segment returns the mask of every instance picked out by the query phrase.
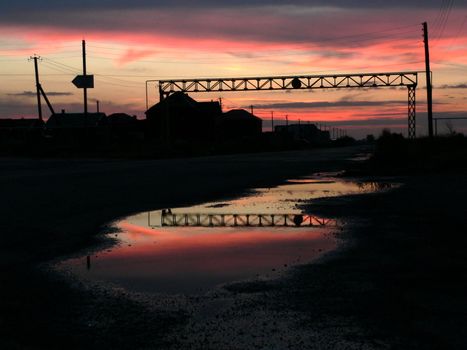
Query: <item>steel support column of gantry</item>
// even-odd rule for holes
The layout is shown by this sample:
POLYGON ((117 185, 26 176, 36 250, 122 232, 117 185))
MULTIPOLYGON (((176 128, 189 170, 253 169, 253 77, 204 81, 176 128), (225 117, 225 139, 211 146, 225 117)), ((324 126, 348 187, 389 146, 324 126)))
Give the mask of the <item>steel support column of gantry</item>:
POLYGON ((408 138, 413 140, 416 136, 416 85, 409 85, 408 88, 408 138))

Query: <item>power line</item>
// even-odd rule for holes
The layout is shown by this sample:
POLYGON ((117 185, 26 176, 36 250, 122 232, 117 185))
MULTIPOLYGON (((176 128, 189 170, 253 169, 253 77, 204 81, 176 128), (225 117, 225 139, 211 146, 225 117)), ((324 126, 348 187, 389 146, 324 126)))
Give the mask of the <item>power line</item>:
POLYGON ((136 86, 131 86, 123 84, 113 82, 105 81, 107 80, 101 81, 103 80, 99 81, 99 83, 101 83, 105 85, 109 85, 123 87, 131 89, 134 89, 135 87, 136 86))
POLYGON ((436 17, 432 24, 432 30, 436 32, 442 22, 441 19, 444 18, 445 11, 447 2, 449 0, 442 0, 442 1, 441 5, 439 9, 436 17))
POLYGON ((450 50, 457 42, 457 40, 462 32, 462 28, 463 29, 465 24, 467 21, 467 16, 464 16, 463 20, 460 26, 458 31, 454 37, 451 41, 449 45, 447 50, 450 50))
POLYGON ((47 68, 64 73, 76 75, 76 71, 71 71, 73 70, 66 69, 58 65, 52 64, 54 63, 47 62, 43 62, 41 63, 47 67, 47 68))
POLYGON ((49 63, 59 66, 62 66, 64 70, 65 69, 72 71, 76 73, 80 73, 81 71, 80 69, 66 64, 60 62, 55 60, 48 57, 43 58, 48 61, 50 61, 49 63))
POLYGON ((436 29, 436 31, 438 31, 436 38, 434 39, 434 43, 433 48, 437 45, 439 40, 443 37, 445 29, 449 19, 453 5, 454 5, 454 0, 446 0, 444 9, 444 13, 440 18, 440 20, 436 29))
POLYGON ((446 12, 446 17, 444 21, 443 25, 439 34, 438 39, 439 39, 443 36, 444 32, 445 29, 448 22, 449 18, 454 2, 454 0, 450 0, 448 6, 448 8, 446 12))
POLYGON ((130 84, 134 86, 132 87, 140 87, 146 83, 144 82, 139 82, 121 79, 111 77, 99 74, 95 74, 95 76, 99 78, 99 80, 109 81, 112 82, 122 84, 130 84))

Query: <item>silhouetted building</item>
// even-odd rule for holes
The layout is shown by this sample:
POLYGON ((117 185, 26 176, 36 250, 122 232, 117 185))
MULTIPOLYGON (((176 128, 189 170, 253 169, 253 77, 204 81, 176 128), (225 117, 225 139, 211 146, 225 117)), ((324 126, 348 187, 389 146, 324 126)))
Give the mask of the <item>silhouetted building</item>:
POLYGON ((281 135, 290 139, 296 142, 301 142, 313 145, 323 145, 328 144, 331 140, 329 131, 323 131, 319 129, 313 124, 292 124, 287 126, 283 125, 279 126, 275 126, 275 133, 281 135))
POLYGON ((65 113, 63 110, 62 113, 56 113, 50 116, 46 123, 46 136, 48 140, 53 142, 58 146, 67 148, 68 147, 75 147, 84 144, 89 146, 91 141, 93 143, 106 141, 106 133, 104 128, 100 126, 101 121, 106 117, 104 113, 87 113, 86 115, 83 113, 65 113))
POLYGON ((0 129, 3 130, 28 130, 32 129, 41 128, 44 126, 44 122, 36 118, 27 118, 15 119, 10 118, 6 119, 0 119, 0 129))
POLYGON ((99 126, 99 125, 106 116, 104 113, 87 113, 86 115, 83 113, 66 113, 63 111, 59 113, 52 114, 49 118, 46 123, 46 129, 73 129, 94 128, 99 126))
POLYGON ((131 116, 125 113, 114 113, 100 120, 98 124, 101 127, 105 129, 108 142, 109 141, 115 141, 122 142, 140 140, 144 138, 144 127, 145 121, 137 120, 136 116, 131 116))
POLYGON ((259 137, 262 132, 262 119, 259 118, 247 111, 242 109, 234 109, 222 114, 218 119, 218 130, 219 134, 222 138, 233 139, 243 139, 247 138, 249 139, 259 137))
POLYGON ((109 115, 100 122, 104 125, 105 125, 118 128, 119 127, 131 127, 131 126, 136 124, 137 119, 136 116, 131 116, 125 113, 114 113, 109 115))
POLYGON ((32 119, 26 118, 19 119, 0 119, 0 145, 7 146, 20 145, 29 144, 27 143, 38 141, 42 136, 44 128, 44 122, 36 118, 32 119))
POLYGON ((146 111, 147 123, 148 132, 152 138, 156 138, 162 140, 170 140, 170 142, 187 142, 208 143, 214 138, 215 134, 216 119, 222 112, 219 102, 197 102, 186 94, 182 92, 175 92, 146 111))

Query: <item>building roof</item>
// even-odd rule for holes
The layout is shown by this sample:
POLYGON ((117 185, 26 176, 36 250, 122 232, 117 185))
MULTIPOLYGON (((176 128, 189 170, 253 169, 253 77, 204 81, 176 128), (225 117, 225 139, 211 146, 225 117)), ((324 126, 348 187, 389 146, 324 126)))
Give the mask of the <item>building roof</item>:
POLYGON ((88 113, 85 117, 85 113, 57 113, 50 116, 46 123, 46 128, 74 128, 95 127, 107 116, 103 113, 88 113))
POLYGON ((169 109, 171 105, 175 106, 195 108, 197 102, 186 94, 182 92, 175 92, 156 104, 150 107, 145 113, 148 114, 156 113, 160 112, 162 108, 166 108, 167 104, 169 104, 169 109))
POLYGON ((222 115, 223 120, 257 120, 262 122, 262 119, 243 109, 234 109, 227 112, 222 115))
POLYGON ((181 92, 175 92, 163 100, 152 106, 146 111, 146 115, 160 113, 166 110, 168 104, 169 111, 174 108, 185 110, 187 109, 202 113, 208 115, 219 115, 222 113, 221 108, 219 102, 199 102, 190 97, 188 94, 181 92))
POLYGON ((133 124, 137 121, 135 116, 131 116, 125 113, 114 113, 112 114, 111 114, 106 118, 102 120, 105 124, 114 126, 123 125, 133 124))
POLYGON ((44 126, 44 122, 36 118, 23 118, 17 119, 10 118, 6 119, 0 119, 0 128, 25 128, 40 127, 44 126))
POLYGON ((201 110, 204 113, 212 115, 220 115, 222 114, 222 110, 219 102, 215 101, 210 101, 212 102, 197 102, 197 108, 201 110))

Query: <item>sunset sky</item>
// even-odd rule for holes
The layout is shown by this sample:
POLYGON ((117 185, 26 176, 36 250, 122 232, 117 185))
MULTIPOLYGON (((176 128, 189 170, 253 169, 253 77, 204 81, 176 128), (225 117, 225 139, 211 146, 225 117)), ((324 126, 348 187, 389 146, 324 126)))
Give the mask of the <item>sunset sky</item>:
MULTIPOLYGON (((70 84, 74 76, 81 73, 81 40, 86 39, 88 74, 95 74, 95 88, 89 91, 90 110, 95 111, 95 99, 100 101, 102 111, 107 113, 122 112, 144 117, 145 105, 145 81, 150 79, 263 76, 424 70, 424 57, 421 22, 427 21, 429 26, 434 90, 434 117, 467 117, 467 0, 361 0, 357 1, 337 0, 300 1, 256 0, 197 1, 179 0, 166 1, 150 0, 12 1, 0 2, 0 118, 36 116, 34 66, 28 58, 35 53, 43 58, 39 65, 42 85, 57 111, 82 112, 82 92, 70 84)), ((407 93, 405 89, 380 89, 374 90, 345 89, 337 91, 249 92, 230 92, 191 95, 194 99, 205 100, 223 98, 224 110, 254 105, 258 116, 268 119, 272 110, 276 119, 322 121, 347 129, 351 135, 360 137, 387 127, 394 131, 406 132, 407 118, 407 93)), ((417 135, 426 133, 426 106, 425 75, 420 73, 417 94, 417 135)), ((150 85, 150 101, 155 104, 159 98, 154 85, 150 85)), ((457 130, 467 132, 467 123, 456 121, 452 126, 457 130)), ((445 123, 439 123, 439 130, 447 129, 445 123)), ((44 104, 44 115, 50 115, 44 104)))

